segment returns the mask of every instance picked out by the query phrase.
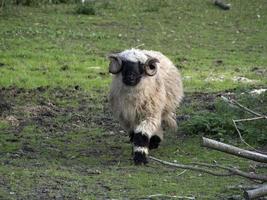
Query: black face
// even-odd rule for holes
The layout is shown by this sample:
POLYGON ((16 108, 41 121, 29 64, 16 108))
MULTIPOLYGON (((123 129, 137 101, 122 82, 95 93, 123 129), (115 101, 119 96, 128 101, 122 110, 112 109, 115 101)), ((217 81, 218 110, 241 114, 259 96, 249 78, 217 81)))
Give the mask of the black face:
POLYGON ((137 85, 140 81, 143 73, 144 73, 144 65, 138 62, 122 61, 122 79, 123 83, 127 85, 128 86, 133 86, 137 85))

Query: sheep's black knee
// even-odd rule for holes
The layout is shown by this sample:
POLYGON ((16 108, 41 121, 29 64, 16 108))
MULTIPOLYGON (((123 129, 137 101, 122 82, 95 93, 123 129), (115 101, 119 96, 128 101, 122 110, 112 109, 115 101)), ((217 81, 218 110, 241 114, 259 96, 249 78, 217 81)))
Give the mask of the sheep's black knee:
POLYGON ((134 149, 134 160, 135 164, 139 165, 140 164, 146 164, 148 162, 147 159, 148 150, 149 142, 149 138, 145 135, 140 132, 141 133, 135 133, 133 137, 134 149))
POLYGON ((145 135, 140 132, 139 133, 135 133, 133 137, 133 142, 135 146, 140 147, 148 147, 149 143, 149 138, 145 135))
POLYGON ((159 137, 156 135, 155 135, 151 137, 149 143, 149 149, 153 149, 158 148, 159 145, 161 141, 160 137, 159 137))

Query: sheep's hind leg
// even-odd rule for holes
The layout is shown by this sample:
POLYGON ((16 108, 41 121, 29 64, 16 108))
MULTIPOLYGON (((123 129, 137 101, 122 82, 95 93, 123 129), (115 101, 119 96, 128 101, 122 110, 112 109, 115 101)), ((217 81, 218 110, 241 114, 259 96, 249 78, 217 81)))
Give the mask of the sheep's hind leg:
POLYGON ((130 131, 129 134, 130 141, 132 144, 134 137, 134 131, 130 131))
POLYGON ((147 161, 148 150, 149 142, 149 138, 145 135, 140 132, 139 133, 135 133, 133 137, 134 149, 133 147, 134 155, 134 161, 136 165, 145 164, 149 161, 147 161))
POLYGON ((155 135, 153 136, 152 136, 149 142, 149 149, 154 149, 158 148, 159 145, 161 141, 161 138, 159 136, 155 135))
POLYGON ((161 130, 157 131, 155 135, 152 135, 151 139, 150 137, 149 145, 149 149, 154 149, 158 148, 159 145, 163 138, 163 132, 164 131, 161 130))

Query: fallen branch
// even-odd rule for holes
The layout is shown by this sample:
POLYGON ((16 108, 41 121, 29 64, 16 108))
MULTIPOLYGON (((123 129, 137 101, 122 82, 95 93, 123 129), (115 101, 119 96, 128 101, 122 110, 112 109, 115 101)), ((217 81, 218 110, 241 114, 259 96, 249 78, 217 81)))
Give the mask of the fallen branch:
POLYGON ((258 185, 240 185, 228 186, 227 189, 233 190, 237 190, 235 189, 240 190, 249 190, 256 189, 262 186, 260 185, 256 184, 258 185))
POLYGON ((231 145, 225 144, 221 142, 203 137, 202 136, 203 142, 203 146, 206 147, 221 151, 227 153, 241 157, 252 160, 260 162, 267 163, 267 155, 262 154, 255 152, 250 151, 239 148, 231 145))
POLYGON ((256 163, 255 166, 255 168, 267 168, 267 164, 261 163, 256 163))
POLYGON ((215 165, 203 163, 194 163, 194 165, 188 165, 173 163, 167 161, 161 160, 157 158, 150 156, 149 157, 150 159, 166 165, 178 168, 187 169, 207 173, 216 176, 230 176, 234 175, 244 177, 250 179, 256 180, 267 181, 267 176, 253 173, 248 173, 235 168, 223 166, 217 164, 215 165), (202 166, 216 168, 222 169, 227 171, 227 173, 219 173, 212 170, 207 169, 199 167, 200 166, 202 166))
POLYGON ((248 190, 244 192, 244 195, 245 199, 250 200, 255 199, 259 197, 265 197, 263 196, 267 195, 267 184, 265 185, 264 185, 256 189, 248 190))

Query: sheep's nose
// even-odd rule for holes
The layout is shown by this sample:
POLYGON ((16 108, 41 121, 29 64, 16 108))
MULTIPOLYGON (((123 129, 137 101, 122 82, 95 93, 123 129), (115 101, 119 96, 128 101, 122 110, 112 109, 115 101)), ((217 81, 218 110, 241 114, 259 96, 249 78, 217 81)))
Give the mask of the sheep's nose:
POLYGON ((135 79, 136 75, 132 73, 128 74, 127 73, 127 78, 132 80, 135 79))

